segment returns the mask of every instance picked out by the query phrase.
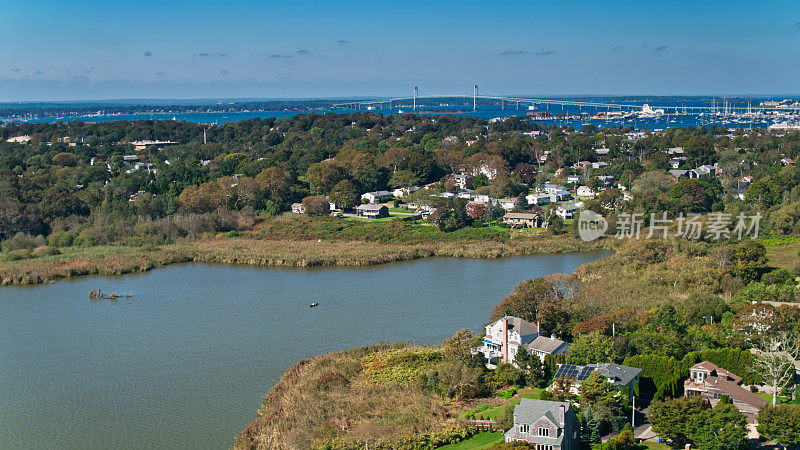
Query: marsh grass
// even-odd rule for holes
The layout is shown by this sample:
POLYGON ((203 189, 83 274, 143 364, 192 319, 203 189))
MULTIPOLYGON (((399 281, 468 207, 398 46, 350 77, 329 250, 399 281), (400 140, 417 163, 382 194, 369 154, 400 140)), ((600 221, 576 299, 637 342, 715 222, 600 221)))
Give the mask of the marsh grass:
POLYGON ((463 423, 454 406, 444 404, 443 400, 419 383, 405 378, 410 368, 421 368, 441 354, 441 350, 404 344, 377 344, 369 346, 330 353, 298 362, 287 371, 264 399, 257 418, 236 438, 235 448, 265 448, 278 449, 301 448, 321 448, 327 444, 337 448, 362 448, 367 440, 372 448, 393 448, 405 439, 421 435, 438 433, 463 423), (332 384, 319 381, 332 379, 339 380, 332 384), (395 373, 386 376, 378 375, 379 372, 395 373), (401 376, 402 380, 395 381, 396 376, 401 376))
POLYGON ((409 223, 399 219, 385 222, 345 221, 336 219, 286 218, 280 217, 257 224, 252 231, 229 237, 223 234, 158 246, 135 247, 122 245, 60 248, 60 254, 13 260, 0 259, 0 282, 4 285, 42 283, 64 278, 95 274, 117 275, 144 271, 174 263, 191 262, 242 264, 257 266, 313 267, 320 266, 366 266, 438 256, 481 258, 495 258, 514 255, 600 250, 610 242, 584 242, 569 235, 554 236, 496 228, 466 228, 447 234, 432 226, 409 223))

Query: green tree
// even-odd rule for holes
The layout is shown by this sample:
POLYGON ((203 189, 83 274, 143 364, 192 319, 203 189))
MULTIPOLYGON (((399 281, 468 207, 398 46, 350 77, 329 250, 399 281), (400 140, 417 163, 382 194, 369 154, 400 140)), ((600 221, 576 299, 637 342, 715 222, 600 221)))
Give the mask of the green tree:
POLYGON ((592 333, 581 335, 575 341, 569 348, 567 354, 567 362, 571 364, 577 364, 582 365, 594 363, 601 363, 613 361, 615 356, 613 342, 609 337, 602 334, 598 331, 592 333))
POLYGON ((757 429, 760 435, 765 438, 776 442, 785 449, 800 447, 800 406, 789 404, 783 404, 778 406, 768 405, 759 412, 757 419, 758 423, 757 429))
POLYGON ((342 180, 334 186, 329 196, 331 202, 335 204, 337 208, 344 210, 348 210, 357 206, 360 202, 360 198, 356 186, 349 180, 342 180))

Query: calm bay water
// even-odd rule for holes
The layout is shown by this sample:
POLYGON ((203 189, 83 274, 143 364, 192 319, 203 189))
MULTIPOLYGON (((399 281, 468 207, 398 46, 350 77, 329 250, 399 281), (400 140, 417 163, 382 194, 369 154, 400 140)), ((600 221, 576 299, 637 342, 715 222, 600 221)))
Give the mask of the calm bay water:
POLYGON ((598 259, 606 253, 521 256, 494 260, 439 258, 365 268, 290 269, 196 264, 179 265, 122 277, 88 277, 41 286, 0 288, 0 448, 230 448, 234 438, 254 417, 262 397, 290 365, 300 359, 334 350, 383 341, 440 342, 462 327, 477 331, 487 319, 491 308, 519 282, 551 273, 573 271, 578 265, 598 259), (89 301, 89 290, 99 288, 106 292, 133 293, 131 299, 89 301), (307 307, 314 300, 321 304, 315 309, 307 307))
MULTIPOLYGON (((26 120, 30 122, 47 122, 79 120, 85 122, 127 121, 152 119, 185 121, 197 123, 213 123, 220 124, 255 118, 284 118, 299 114, 318 113, 335 113, 374 112, 386 115, 402 113, 407 114, 411 113, 436 115, 447 114, 476 117, 483 119, 510 117, 521 117, 548 125, 571 126, 578 129, 590 124, 600 128, 626 126, 642 129, 654 130, 675 127, 723 126, 729 128, 765 128, 786 118, 728 120, 720 116, 700 116, 696 114, 676 114, 675 108, 698 106, 710 107, 714 104, 711 99, 704 98, 670 99, 666 100, 656 98, 633 100, 611 97, 588 100, 640 106, 647 102, 654 107, 665 107, 670 115, 644 118, 582 119, 550 119, 544 120, 534 119, 527 116, 527 105, 517 106, 511 103, 504 106, 493 104, 480 106, 477 111, 472 111, 470 106, 446 106, 424 105, 415 112, 410 104, 403 104, 390 108, 379 108, 371 111, 339 109, 226 112, 148 113, 54 117, 48 117, 26 120)), ((537 111, 547 111, 553 115, 562 114, 578 115, 583 112, 591 114, 608 111, 604 108, 537 104, 537 111)), ((729 104, 743 109, 748 106, 747 101, 739 100, 729 104)))

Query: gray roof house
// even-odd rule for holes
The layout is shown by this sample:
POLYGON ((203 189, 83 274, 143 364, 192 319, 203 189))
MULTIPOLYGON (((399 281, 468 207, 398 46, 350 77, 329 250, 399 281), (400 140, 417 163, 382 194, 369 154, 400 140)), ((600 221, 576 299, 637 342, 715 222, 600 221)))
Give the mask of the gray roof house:
POLYGON ((592 373, 597 371, 611 382, 617 388, 627 387, 632 393, 635 383, 639 381, 639 375, 642 369, 609 363, 604 363, 600 364, 591 364, 584 366, 569 364, 561 364, 556 372, 554 378, 571 378, 576 382, 573 386, 577 393, 577 385, 589 378, 592 373))
POLYGON ((514 411, 514 426, 504 434, 505 442, 524 441, 535 445, 537 449, 550 450, 572 450, 578 448, 578 435, 580 428, 580 424, 572 406, 569 402, 562 402, 527 399, 523 398, 514 411))
POLYGON ((387 207, 383 205, 366 204, 362 204, 356 208, 357 216, 360 217, 375 219, 378 218, 389 217, 389 212, 387 207))
POLYGON ((541 335, 529 343, 524 345, 529 354, 538 356, 541 362, 544 362, 545 355, 552 354, 566 354, 569 347, 569 344, 553 337, 546 337, 541 335))

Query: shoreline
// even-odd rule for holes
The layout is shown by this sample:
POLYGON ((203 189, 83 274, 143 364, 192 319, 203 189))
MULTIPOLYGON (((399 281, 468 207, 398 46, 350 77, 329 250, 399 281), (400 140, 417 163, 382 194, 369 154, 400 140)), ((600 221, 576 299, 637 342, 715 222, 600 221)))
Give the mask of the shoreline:
POLYGON ((494 241, 463 241, 413 244, 398 244, 345 240, 272 240, 243 237, 218 239, 208 238, 149 247, 105 246, 66 249, 62 254, 0 263, 0 286, 38 285, 88 275, 120 275, 143 272, 177 263, 207 263, 238 264, 259 267, 294 267, 298 268, 342 266, 347 267, 372 266, 434 257, 495 258, 526 255, 567 253, 606 250, 612 248, 608 241, 585 242, 571 236, 562 235, 522 239, 507 243, 494 241))

